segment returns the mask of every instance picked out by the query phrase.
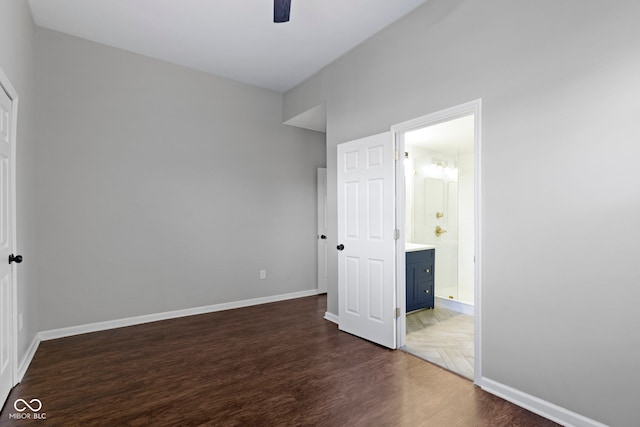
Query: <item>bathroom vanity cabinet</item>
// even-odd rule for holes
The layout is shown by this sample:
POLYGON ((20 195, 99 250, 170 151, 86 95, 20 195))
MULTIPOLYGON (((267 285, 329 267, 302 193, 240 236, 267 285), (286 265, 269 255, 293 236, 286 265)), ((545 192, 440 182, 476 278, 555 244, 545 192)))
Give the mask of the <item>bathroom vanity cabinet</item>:
POLYGON ((434 308, 434 283, 435 249, 406 251, 406 312, 412 311, 425 308, 434 308))

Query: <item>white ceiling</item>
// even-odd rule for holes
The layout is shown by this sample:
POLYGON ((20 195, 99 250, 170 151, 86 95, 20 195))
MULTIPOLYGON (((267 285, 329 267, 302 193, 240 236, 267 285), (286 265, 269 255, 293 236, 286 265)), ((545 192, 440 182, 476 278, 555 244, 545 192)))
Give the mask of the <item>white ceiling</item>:
POLYGON ((235 80, 281 92, 290 89, 374 34, 428 0, 292 0, 290 23, 273 24, 273 0, 29 0, 35 22, 39 26, 235 80))
POLYGON ((474 153, 474 115, 467 116, 447 121, 405 133, 405 144, 425 147, 437 151, 451 154, 470 153, 474 153))

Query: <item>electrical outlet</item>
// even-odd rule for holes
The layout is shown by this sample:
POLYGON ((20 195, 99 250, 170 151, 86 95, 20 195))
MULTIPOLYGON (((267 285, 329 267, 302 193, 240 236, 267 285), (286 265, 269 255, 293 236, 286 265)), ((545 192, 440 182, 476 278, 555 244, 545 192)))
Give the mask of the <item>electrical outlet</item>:
POLYGON ((266 270, 260 270, 260 279, 262 280, 266 279, 266 270))

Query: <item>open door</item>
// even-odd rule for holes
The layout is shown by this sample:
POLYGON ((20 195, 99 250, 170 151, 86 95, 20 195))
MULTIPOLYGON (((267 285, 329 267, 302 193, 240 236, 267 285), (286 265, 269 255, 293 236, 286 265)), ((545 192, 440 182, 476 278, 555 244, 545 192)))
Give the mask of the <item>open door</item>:
POLYGON ((337 181, 338 185, 338 215, 339 321, 339 329, 392 349, 396 348, 396 318, 395 217, 395 161, 392 132, 387 132, 338 145, 337 181))

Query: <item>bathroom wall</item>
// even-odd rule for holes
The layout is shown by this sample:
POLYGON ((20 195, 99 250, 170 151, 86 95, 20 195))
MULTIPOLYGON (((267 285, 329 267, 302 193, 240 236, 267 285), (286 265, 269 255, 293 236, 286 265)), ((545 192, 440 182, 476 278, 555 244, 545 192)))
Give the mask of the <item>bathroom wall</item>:
POLYGON ((474 270, 475 236, 474 217, 475 213, 474 200, 474 153, 458 153, 458 218, 458 300, 470 303, 474 303, 474 270))
POLYGON ((414 201, 414 187, 415 165, 414 159, 416 154, 415 150, 416 146, 405 144, 405 151, 404 167, 405 173, 405 240, 408 242, 414 242, 414 211, 413 207, 414 201))

